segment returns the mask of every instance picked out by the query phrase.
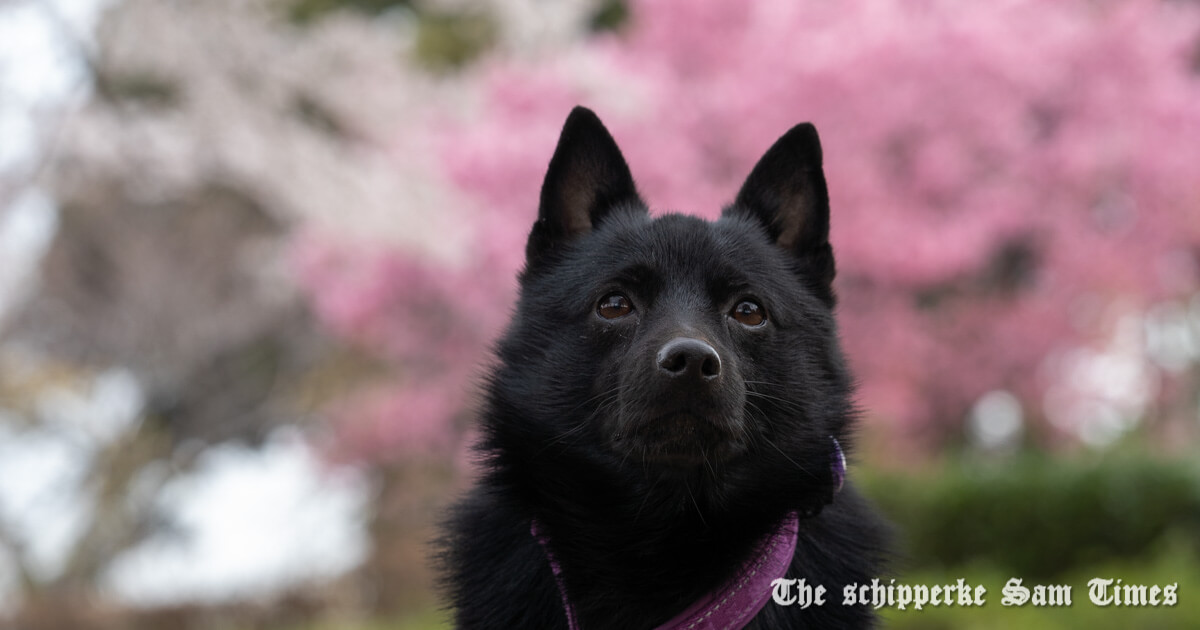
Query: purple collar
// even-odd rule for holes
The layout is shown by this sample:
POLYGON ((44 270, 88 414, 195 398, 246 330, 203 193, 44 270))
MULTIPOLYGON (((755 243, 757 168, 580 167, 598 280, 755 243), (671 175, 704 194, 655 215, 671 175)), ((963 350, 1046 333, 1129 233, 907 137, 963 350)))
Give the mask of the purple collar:
MULTIPOLYGON (((771 582, 784 576, 793 557, 797 541, 799 516, 794 512, 789 514, 776 530, 764 540, 759 553, 742 566, 738 574, 721 587, 708 593, 670 620, 658 626, 656 630, 733 630, 742 628, 764 607, 771 596, 771 582)), ((540 530, 538 522, 534 520, 531 526, 531 533, 543 547, 560 591, 570 630, 580 630, 574 609, 567 595, 560 566, 549 547, 547 538, 540 530)))
MULTIPOLYGON (((747 561, 733 578, 717 589, 706 594, 685 610, 656 628, 656 630, 740 630, 764 607, 771 596, 771 584, 775 579, 784 577, 794 556, 799 526, 799 515, 793 511, 782 521, 777 529, 761 543, 759 553, 747 561)), ((560 591, 570 630, 580 630, 574 609, 567 595, 559 564, 548 544, 548 540, 536 519, 531 522, 531 533, 543 548, 560 591)), ((834 482, 834 494, 842 488, 846 471, 846 459, 837 439, 831 437, 834 446, 830 464, 834 482)))

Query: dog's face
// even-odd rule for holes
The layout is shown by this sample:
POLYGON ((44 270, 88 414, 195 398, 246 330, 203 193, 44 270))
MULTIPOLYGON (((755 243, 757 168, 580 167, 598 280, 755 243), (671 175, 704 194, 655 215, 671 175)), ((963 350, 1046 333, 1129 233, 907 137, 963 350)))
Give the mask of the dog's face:
POLYGON ((849 387, 832 316, 834 263, 828 243, 828 204, 817 137, 811 125, 796 126, 767 152, 747 179, 735 201, 716 223, 674 214, 652 220, 616 144, 593 113, 577 107, 567 121, 544 183, 538 220, 530 235, 517 315, 500 348, 502 364, 495 383, 524 425, 512 428, 529 441, 525 456, 541 457, 547 450, 609 472, 636 471, 653 476, 705 477, 718 494, 725 486, 761 483, 768 472, 799 468, 813 478, 810 485, 827 485, 831 443, 849 415, 849 387))

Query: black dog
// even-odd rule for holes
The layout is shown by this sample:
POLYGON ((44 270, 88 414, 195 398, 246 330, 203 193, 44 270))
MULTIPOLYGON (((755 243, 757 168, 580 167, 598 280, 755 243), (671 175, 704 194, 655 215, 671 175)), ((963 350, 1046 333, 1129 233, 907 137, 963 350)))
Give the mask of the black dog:
MULTIPOLYGON (((735 200, 715 223, 676 214, 651 219, 616 143, 593 112, 577 107, 567 119, 541 191, 539 216, 529 237, 515 317, 498 346, 498 364, 489 381, 483 417, 485 476, 471 494, 455 508, 440 543, 447 587, 461 628, 847 628, 873 625, 871 609, 843 602, 843 588, 876 578, 884 554, 885 528, 859 496, 842 481, 853 390, 833 318, 834 259, 828 242, 829 212, 819 141, 813 125, 799 124, 776 142, 753 169, 735 200), (771 579, 785 576, 825 588, 822 604, 771 602, 771 579)), ((795 593, 782 587, 776 593, 786 602, 795 593)))

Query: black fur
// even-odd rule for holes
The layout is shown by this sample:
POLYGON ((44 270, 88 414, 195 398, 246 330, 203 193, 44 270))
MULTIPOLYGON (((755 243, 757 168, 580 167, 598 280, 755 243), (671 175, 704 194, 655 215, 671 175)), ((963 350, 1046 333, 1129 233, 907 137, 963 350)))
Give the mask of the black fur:
POLYGON ((726 580, 754 553, 756 543, 794 509, 805 515, 788 575, 827 587, 826 605, 804 609, 768 603, 749 628, 853 628, 873 625, 871 610, 841 605, 843 585, 877 577, 884 554, 885 528, 849 484, 835 496, 830 465, 834 437, 849 446, 852 387, 832 314, 834 262, 828 241, 829 213, 819 141, 813 125, 799 124, 776 142, 753 170, 733 203, 715 223, 676 214, 651 219, 615 142, 592 111, 576 107, 566 123, 546 177, 537 221, 530 235, 515 318, 498 346, 498 364, 488 383, 481 449, 486 464, 483 479, 452 512, 440 542, 445 584, 459 628, 567 628, 565 613, 545 552, 529 531, 534 517, 548 536, 582 629, 653 628, 726 580))

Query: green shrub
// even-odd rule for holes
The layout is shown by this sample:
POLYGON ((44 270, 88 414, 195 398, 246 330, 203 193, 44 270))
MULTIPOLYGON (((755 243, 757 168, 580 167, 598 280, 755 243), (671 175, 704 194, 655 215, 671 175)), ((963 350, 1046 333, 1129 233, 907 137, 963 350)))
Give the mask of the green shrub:
POLYGON ((1123 454, 1095 460, 1065 460, 1027 454, 1002 462, 954 461, 926 474, 897 476, 868 471, 862 476, 865 490, 897 524, 905 557, 900 569, 933 569, 982 563, 1032 580, 1053 577, 1080 566, 1143 555, 1170 534, 1200 542, 1200 470, 1194 462, 1162 459, 1142 454, 1123 454))

